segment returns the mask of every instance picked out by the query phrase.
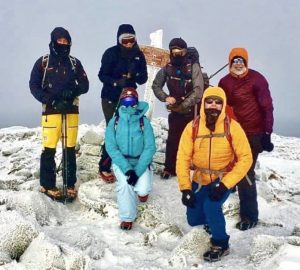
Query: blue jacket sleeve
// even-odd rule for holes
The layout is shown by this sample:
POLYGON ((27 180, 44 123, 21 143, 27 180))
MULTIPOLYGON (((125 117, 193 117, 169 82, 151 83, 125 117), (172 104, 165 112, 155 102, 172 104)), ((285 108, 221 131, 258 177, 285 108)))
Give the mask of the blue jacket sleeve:
POLYGON ((105 144, 106 150, 109 155, 111 158, 113 163, 117 165, 122 171, 125 174, 128 170, 132 170, 133 169, 131 165, 128 161, 119 150, 115 135, 115 117, 113 117, 109 122, 106 128, 105 137, 105 144))
POLYGON ((145 117, 144 118, 144 132, 143 130, 144 138, 144 148, 136 165, 134 169, 137 175, 140 176, 144 173, 147 168, 151 163, 154 155, 156 151, 155 137, 154 134, 153 129, 149 120, 145 117))

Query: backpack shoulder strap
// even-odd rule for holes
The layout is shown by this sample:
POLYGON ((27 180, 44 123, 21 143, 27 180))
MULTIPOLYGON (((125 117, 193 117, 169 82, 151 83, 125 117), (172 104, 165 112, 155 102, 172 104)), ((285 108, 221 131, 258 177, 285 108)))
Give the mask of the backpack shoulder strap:
POLYGON ((197 115, 196 117, 195 115, 192 123, 192 137, 194 143, 197 137, 199 126, 200 119, 200 115, 197 115))
POLYGON ((232 137, 230 131, 231 118, 226 114, 224 122, 224 132, 227 139, 232 149, 233 149, 232 141, 232 137))
POLYGON ((49 54, 47 54, 43 56, 42 59, 43 76, 42 83, 42 88, 44 88, 44 84, 47 70, 48 69, 49 61, 49 54))
POLYGON ((76 60, 76 58, 70 55, 69 54, 69 58, 72 66, 72 70, 75 71, 76 69, 76 63, 77 65, 76 60))

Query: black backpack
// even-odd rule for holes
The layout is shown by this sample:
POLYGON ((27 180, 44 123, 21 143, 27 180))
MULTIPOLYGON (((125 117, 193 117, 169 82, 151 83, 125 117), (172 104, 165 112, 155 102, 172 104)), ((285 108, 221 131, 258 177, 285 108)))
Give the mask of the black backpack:
POLYGON ((187 50, 187 56, 188 58, 191 62, 191 64, 197 63, 200 64, 199 58, 199 54, 196 48, 194 47, 188 47, 187 50))

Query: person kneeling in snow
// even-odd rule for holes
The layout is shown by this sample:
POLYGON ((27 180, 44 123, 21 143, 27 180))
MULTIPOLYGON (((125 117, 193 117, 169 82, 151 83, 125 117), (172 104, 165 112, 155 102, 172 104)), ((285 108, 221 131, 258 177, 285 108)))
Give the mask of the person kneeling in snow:
POLYGON ((130 230, 137 213, 137 198, 141 202, 146 202, 149 194, 152 188, 153 178, 153 173, 150 169, 150 165, 154 154, 156 150, 154 133, 150 121, 146 118, 145 114, 149 107, 146 102, 138 101, 138 96, 137 91, 133 88, 124 88, 120 97, 120 106, 118 110, 118 114, 110 120, 106 129, 105 138, 106 149, 113 162, 112 168, 117 180, 117 185, 116 187, 119 211, 119 216, 121 220, 120 228, 124 230, 130 230))
POLYGON ((204 93, 200 111, 200 119, 197 126, 195 122, 190 122, 185 129, 181 137, 177 157, 176 170, 179 183, 179 187, 182 193, 182 203, 187 206, 187 218, 188 222, 191 226, 204 225, 204 229, 212 235, 211 240, 211 249, 203 254, 204 260, 212 262, 220 260, 222 256, 229 254, 229 236, 226 232, 226 227, 224 215, 222 211, 222 206, 230 194, 232 189, 246 174, 252 163, 252 156, 250 147, 246 136, 242 128, 235 120, 227 118, 225 113, 226 103, 226 97, 222 88, 218 87, 208 87, 204 93), (191 161, 194 168, 194 174, 190 182, 190 171, 191 161))

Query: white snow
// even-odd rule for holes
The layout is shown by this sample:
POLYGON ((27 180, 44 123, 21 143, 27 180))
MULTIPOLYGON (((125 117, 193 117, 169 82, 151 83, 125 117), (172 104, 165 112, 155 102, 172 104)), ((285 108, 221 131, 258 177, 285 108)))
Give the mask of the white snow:
MULTIPOLYGON (((154 188, 147 203, 138 205, 138 217, 131 231, 120 231, 115 190, 115 184, 106 184, 98 179, 97 174, 100 148, 99 144, 103 141, 104 123, 98 126, 81 125, 79 131, 78 148, 78 199, 71 204, 66 205, 52 201, 38 191, 39 183, 39 161, 41 149, 40 128, 29 129, 24 127, 15 127, 0 129, 0 269, 107 269, 111 270, 132 269, 152 270, 171 269, 244 269, 300 270, 300 139, 273 135, 272 139, 275 145, 274 152, 261 154, 256 169, 259 200, 260 220, 256 228, 243 232, 236 229, 235 224, 238 220, 238 198, 236 193, 232 194, 224 206, 228 232, 230 236, 231 253, 219 262, 207 263, 202 260, 202 254, 208 246, 209 237, 201 227, 192 228, 186 223, 185 208, 181 203, 181 193, 179 192, 176 178, 162 180, 155 174, 154 188)), ((155 156, 153 165, 156 172, 161 170, 164 159, 165 144, 167 132, 167 121, 163 118, 157 118, 153 121, 158 151, 155 156)), ((61 151, 59 146, 57 152, 57 164, 60 163, 61 151)), ((61 176, 59 175, 57 184, 61 186, 61 176)))

